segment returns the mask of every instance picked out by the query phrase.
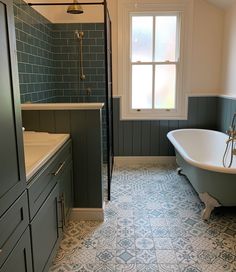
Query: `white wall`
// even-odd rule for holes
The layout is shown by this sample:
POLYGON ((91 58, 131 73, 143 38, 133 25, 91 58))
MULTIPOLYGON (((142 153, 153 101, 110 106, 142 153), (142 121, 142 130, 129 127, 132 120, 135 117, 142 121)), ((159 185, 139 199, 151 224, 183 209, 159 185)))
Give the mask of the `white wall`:
POLYGON ((195 0, 194 5, 193 39, 192 58, 192 66, 191 70, 192 76, 192 83, 191 85, 193 93, 221 93, 221 84, 222 62, 222 47, 223 29, 224 11, 209 3, 203 0, 195 0))
POLYGON ((223 77, 222 84, 223 94, 236 97, 236 3, 233 4, 235 5, 233 5, 225 11, 224 37, 223 66, 223 77))

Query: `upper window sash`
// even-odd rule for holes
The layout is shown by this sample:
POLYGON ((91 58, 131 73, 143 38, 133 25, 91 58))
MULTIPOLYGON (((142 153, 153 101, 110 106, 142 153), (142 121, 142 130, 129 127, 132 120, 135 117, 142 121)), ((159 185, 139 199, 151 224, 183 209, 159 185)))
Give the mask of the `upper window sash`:
MULTIPOLYGON (((130 62, 134 63, 139 62, 160 62, 158 63, 165 62, 175 62, 175 63, 179 62, 180 56, 180 34, 181 16, 180 12, 162 12, 150 13, 145 12, 145 13, 129 13, 130 29, 130 62), (176 17, 175 42, 175 58, 166 58, 162 60, 158 59, 158 50, 160 53, 160 48, 158 48, 159 44, 158 40, 158 36, 156 32, 158 25, 156 25, 156 21, 162 17, 176 17), (134 51, 133 36, 133 26, 135 23, 133 19, 136 17, 142 18, 138 20, 144 23, 140 25, 141 22, 137 23, 137 27, 143 28, 144 31, 146 26, 152 27, 152 31, 147 31, 150 33, 145 33, 148 39, 152 40, 152 44, 149 44, 149 48, 144 49, 147 51, 149 56, 144 56, 149 60, 138 58, 133 56, 134 51)), ((160 20, 160 24, 165 24, 164 20, 160 20)), ((139 47, 145 48, 144 44, 139 47)), ((148 41, 140 41, 143 43, 148 41)))

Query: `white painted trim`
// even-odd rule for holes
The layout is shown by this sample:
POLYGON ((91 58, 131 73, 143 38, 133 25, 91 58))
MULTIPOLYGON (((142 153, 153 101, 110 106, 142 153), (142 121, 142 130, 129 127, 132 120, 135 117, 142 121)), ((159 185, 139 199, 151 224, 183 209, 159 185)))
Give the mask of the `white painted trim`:
MULTIPOLYGON (((186 97, 188 98, 189 97, 223 97, 227 98, 236 99, 236 94, 235 96, 231 95, 233 96, 228 95, 224 95, 217 93, 204 93, 198 92, 200 93, 186 93, 186 97)), ((113 98, 120 98, 123 96, 121 95, 117 95, 113 96, 113 98)))
MULTIPOLYGON (((197 93, 193 92, 195 93, 187 93, 186 96, 189 97, 220 97, 224 98, 233 99, 235 100, 236 99, 236 95, 232 95, 220 94, 218 92, 212 93, 213 92, 209 93, 200 93, 202 92, 197 93)), ((123 96, 121 95, 113 95, 113 98, 120 98, 123 96)))
MULTIPOLYGON (((167 117, 169 116, 164 117, 158 116, 158 119, 155 115, 151 116, 150 115, 148 119, 147 118, 142 116, 138 116, 126 118, 122 117, 122 113, 121 115, 122 109, 122 102, 120 102, 120 120, 159 120, 186 120, 188 119, 187 112, 182 116, 174 116, 167 117)), ((235 96, 222 95, 218 93, 187 93, 185 96, 185 107, 187 110, 188 106, 188 99, 191 97, 222 97, 236 100, 236 96, 234 97, 235 96)), ((112 98, 120 99, 123 97, 121 96, 116 96, 112 98)))
POLYGON ((118 55, 122 56, 118 61, 118 92, 121 96, 120 119, 123 120, 187 120, 187 104, 186 93, 188 93, 190 89, 191 66, 192 46, 193 12, 193 0, 185 2, 178 0, 168 1, 168 3, 163 0, 144 0, 142 3, 130 0, 118 0, 118 55), (129 24, 129 14, 133 12, 154 12, 152 11, 165 12, 176 12, 181 13, 182 28, 181 35, 181 53, 185 51, 184 58, 182 54, 182 62, 183 68, 179 70, 183 72, 179 77, 179 94, 177 102, 177 110, 149 110, 135 111, 130 109, 129 102, 129 82, 129 40, 130 30, 126 28, 129 24))
POLYGON ((21 104, 21 109, 24 110, 95 110, 102 109, 104 105, 104 103, 28 103, 24 104, 21 104))
POLYGON ((188 92, 187 97, 218 97, 221 95, 218 93, 204 93, 198 92, 200 93, 189 93, 188 92))
POLYGON ((222 94, 218 96, 220 97, 230 99, 236 100, 236 95, 226 95, 222 94))
POLYGON ((137 156, 139 157, 131 156, 126 157, 118 156, 116 157, 114 157, 114 165, 117 166, 138 165, 152 164, 155 164, 164 165, 169 164, 175 164, 175 156, 137 156))
POLYGON ((70 216, 70 220, 79 221, 89 220, 90 221, 104 221, 104 206, 103 204, 103 208, 72 208, 70 216))

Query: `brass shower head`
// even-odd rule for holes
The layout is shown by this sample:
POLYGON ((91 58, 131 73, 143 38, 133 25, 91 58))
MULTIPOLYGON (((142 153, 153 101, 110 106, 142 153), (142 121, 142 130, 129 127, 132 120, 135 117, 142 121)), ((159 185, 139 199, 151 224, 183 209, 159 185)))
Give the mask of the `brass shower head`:
POLYGON ((76 4, 74 4, 69 6, 67 10, 67 13, 72 14, 81 14, 83 13, 83 9, 82 9, 81 5, 78 4, 77 0, 72 1, 76 4))

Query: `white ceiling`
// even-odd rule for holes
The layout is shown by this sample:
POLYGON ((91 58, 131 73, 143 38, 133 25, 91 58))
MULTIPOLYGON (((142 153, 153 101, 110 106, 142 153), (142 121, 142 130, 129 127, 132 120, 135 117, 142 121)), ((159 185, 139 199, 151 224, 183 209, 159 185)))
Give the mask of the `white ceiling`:
POLYGON ((206 0, 209 2, 221 8, 227 8, 234 3, 236 3, 236 0, 206 0))

